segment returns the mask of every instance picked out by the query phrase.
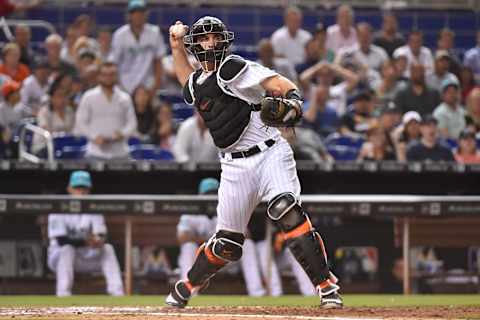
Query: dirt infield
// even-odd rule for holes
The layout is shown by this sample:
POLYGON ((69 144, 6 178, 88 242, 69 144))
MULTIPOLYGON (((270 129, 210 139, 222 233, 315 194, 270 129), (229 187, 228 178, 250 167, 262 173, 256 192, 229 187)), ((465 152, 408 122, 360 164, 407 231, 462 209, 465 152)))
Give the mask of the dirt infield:
POLYGON ((190 307, 183 310, 172 309, 167 307, 117 308, 83 307, 59 308, 22 308, 0 308, 0 319, 69 320, 111 320, 115 319, 136 320, 169 320, 173 319, 224 320, 252 319, 259 320, 299 320, 303 319, 322 320, 359 319, 363 320, 370 319, 480 319, 480 307, 446 307, 409 307, 387 308, 346 308, 339 310, 324 310, 314 307, 190 307))

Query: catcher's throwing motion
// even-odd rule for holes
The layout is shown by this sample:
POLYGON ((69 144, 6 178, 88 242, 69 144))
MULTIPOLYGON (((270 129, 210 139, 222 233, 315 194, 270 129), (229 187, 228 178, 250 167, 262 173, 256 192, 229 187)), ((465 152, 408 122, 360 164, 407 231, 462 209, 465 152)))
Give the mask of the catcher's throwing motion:
POLYGON ((314 230, 307 214, 302 209, 300 201, 300 187, 292 150, 275 127, 291 127, 300 120, 302 98, 295 84, 270 69, 236 55, 229 55, 228 50, 235 37, 218 18, 206 16, 196 21, 190 29, 179 21, 170 27, 170 42, 177 76, 184 89, 185 102, 195 106, 207 126, 220 153, 222 171, 218 199, 216 233, 200 247, 196 260, 185 279, 178 281, 165 301, 168 305, 184 308, 192 295, 204 286, 215 273, 228 263, 240 259, 247 224, 254 209, 262 201, 268 201, 267 214, 281 229, 292 253, 305 270, 321 297, 321 305, 326 308, 342 307, 342 300, 338 292, 337 280, 329 270, 324 246, 319 233, 314 230), (203 67, 195 71, 187 60, 187 51, 195 56, 203 67))

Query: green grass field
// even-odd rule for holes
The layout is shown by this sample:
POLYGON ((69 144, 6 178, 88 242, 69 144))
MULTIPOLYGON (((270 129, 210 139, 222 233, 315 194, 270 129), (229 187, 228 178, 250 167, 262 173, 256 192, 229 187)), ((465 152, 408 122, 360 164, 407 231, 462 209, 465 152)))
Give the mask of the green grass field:
MULTIPOLYGON (((163 306, 164 296, 146 296, 112 297, 100 295, 85 295, 65 298, 59 298, 52 296, 0 296, 0 307, 53 307, 76 306, 103 306, 107 307, 114 306, 132 307, 149 306, 163 306)), ((480 295, 413 295, 409 296, 397 295, 344 295, 345 305, 351 307, 360 307, 364 306, 373 307, 423 306, 478 306, 480 309, 480 295)), ((273 297, 252 298, 244 296, 211 296, 205 295, 194 298, 191 302, 190 306, 313 306, 318 305, 318 298, 314 297, 305 297, 293 295, 271 298, 273 297)))

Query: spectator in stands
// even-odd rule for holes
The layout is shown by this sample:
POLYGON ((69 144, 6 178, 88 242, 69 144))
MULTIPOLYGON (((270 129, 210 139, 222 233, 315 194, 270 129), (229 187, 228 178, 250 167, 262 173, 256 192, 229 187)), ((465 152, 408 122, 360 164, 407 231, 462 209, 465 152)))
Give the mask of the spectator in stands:
POLYGON ((477 31, 476 38, 477 43, 476 47, 470 49, 465 53, 464 57, 463 64, 468 67, 473 71, 475 78, 477 84, 480 83, 480 31, 477 31))
POLYGON ((406 161, 407 159, 406 154, 408 144, 409 145, 414 141, 420 139, 421 134, 420 130, 421 116, 417 112, 413 111, 409 111, 403 115, 402 120, 402 125, 396 128, 392 134, 398 161, 406 161))
POLYGON ((130 96, 116 86, 118 73, 117 66, 113 63, 107 62, 100 65, 98 80, 100 84, 96 87, 87 91, 83 96, 80 102, 76 115, 75 127, 74 132, 78 135, 86 136, 88 140, 86 156, 91 158, 108 159, 125 159, 129 157, 129 151, 127 142, 128 138, 134 134, 137 126, 134 107, 130 96))
POLYGON ((95 20, 87 14, 80 14, 75 20, 73 24, 77 31, 79 37, 85 37, 88 43, 88 47, 93 51, 94 51, 96 55, 99 55, 100 53, 99 45, 96 39, 92 37, 92 32, 95 28, 95 20))
MULTIPOLYGON (((92 273, 101 271, 105 277, 108 294, 115 296, 123 296, 124 294, 120 268, 117 259, 113 246, 106 241, 107 229, 103 215, 99 214, 72 214, 51 213, 48 217, 48 235, 50 242, 48 250, 48 266, 56 275, 56 296, 71 296, 74 278, 74 272, 92 273)), ((89 173, 85 171, 74 171, 71 175, 67 189, 68 193, 74 197, 79 197, 89 194, 92 187, 92 181, 89 173)))
POLYGON ((460 68, 462 64, 460 59, 455 49, 455 32, 448 28, 444 28, 440 30, 438 39, 437 44, 437 51, 443 50, 447 51, 450 58, 450 65, 448 71, 452 73, 458 77, 460 74, 460 68))
POLYGON ((45 43, 45 47, 47 54, 47 58, 49 65, 51 71, 54 77, 60 74, 64 73, 68 73, 71 75, 76 75, 76 70, 72 65, 65 61, 61 57, 61 53, 63 40, 61 36, 57 34, 51 34, 46 38, 45 43))
POLYGON ((156 112, 153 117, 153 123, 149 132, 150 138, 150 143, 154 144, 164 149, 172 152, 175 144, 175 134, 173 122, 171 105, 166 103, 159 106, 156 110, 156 112))
POLYGON ((20 63, 30 67, 33 61, 34 53, 31 47, 31 31, 29 26, 25 24, 18 24, 15 28, 15 43, 19 46, 21 54, 20 57, 20 63))
POLYGON ((360 80, 360 76, 338 64, 329 64, 324 62, 320 62, 301 73, 299 79, 300 83, 304 92, 305 97, 309 98, 311 87, 312 89, 313 84, 320 84, 330 88, 329 96, 331 102, 339 116, 343 115, 346 110, 347 97, 357 86, 360 80), (333 86, 333 82, 336 77, 341 79, 339 83, 333 86))
POLYGON ((435 108, 439 105, 440 101, 439 93, 436 91, 429 88, 428 87, 425 82, 425 70, 424 65, 414 64, 410 67, 411 81, 407 86, 399 91, 395 99, 395 103, 403 113, 410 111, 415 111, 422 115, 431 114, 435 108))
POLYGON ((363 143, 358 156, 358 160, 362 161, 364 160, 373 161, 377 161, 396 160, 396 156, 394 150, 392 150, 387 140, 387 133, 384 129, 379 126, 371 126, 367 131, 367 140, 363 143))
POLYGON ((48 104, 43 106, 38 113, 37 118, 38 127, 39 126, 52 133, 59 132, 71 133, 72 132, 75 120, 75 113, 72 107, 69 105, 68 96, 61 86, 59 81, 53 83, 48 92, 49 100, 48 104))
POLYGON ((386 136, 387 144, 391 150, 395 150, 395 146, 393 138, 393 133, 397 126, 401 123, 402 115, 401 111, 398 109, 394 103, 390 101, 379 108, 377 112, 379 113, 378 118, 378 126, 385 132, 386 136))
POLYGON ((348 5, 342 5, 337 9, 336 20, 336 24, 328 27, 327 32, 327 48, 332 50, 334 52, 354 46, 357 42, 357 36, 355 28, 353 27, 354 21, 354 13, 352 8, 348 5))
POLYGON ((466 104, 467 98, 470 94, 470 93, 473 89, 478 87, 476 83, 474 75, 472 71, 473 70, 466 66, 461 66, 460 69, 460 74, 459 79, 462 92, 461 97, 462 95, 462 103, 466 104))
POLYGON ((273 48, 272 44, 270 40, 266 38, 259 40, 257 54, 258 52, 258 58, 257 63, 274 70, 292 81, 297 83, 297 74, 295 70, 294 66, 290 61, 285 58, 279 57, 275 57, 273 48))
POLYGON ((396 49, 404 45, 405 43, 404 37, 398 31, 398 25, 396 16, 392 12, 388 12, 383 15, 382 29, 375 35, 373 43, 378 46, 383 48, 386 51, 390 58, 393 58, 393 54, 396 49))
POLYGON ((187 119, 180 124, 172 151, 175 157, 176 161, 183 163, 189 163, 193 165, 199 162, 219 162, 218 154, 218 150, 217 150, 201 116, 197 112, 195 115, 187 119))
POLYGON ((34 115, 36 115, 42 103, 44 104, 50 82, 49 84, 50 71, 48 63, 46 59, 42 57, 38 57, 32 64, 33 72, 30 76, 26 78, 22 85, 21 92, 22 105, 29 107, 34 115))
POLYGON ((335 57, 335 53, 331 50, 326 47, 326 37, 327 35, 325 26, 321 23, 318 23, 312 38, 305 44, 305 62, 301 64, 296 65, 295 69, 298 75, 299 74, 321 61, 325 62, 330 63, 334 62, 335 57))
POLYGON ((353 95, 352 100, 352 104, 348 107, 348 111, 341 119, 339 132, 344 135, 361 134, 366 133, 368 129, 374 125, 376 121, 372 114, 374 106, 372 99, 372 94, 369 89, 358 89, 353 95))
POLYGON ((356 30, 358 43, 351 47, 342 49, 337 55, 341 57, 346 54, 350 54, 357 62, 362 64, 367 68, 377 71, 380 71, 381 66, 388 60, 388 56, 384 49, 378 46, 372 44, 372 30, 371 25, 365 22, 357 24, 356 30))
POLYGON ((455 153, 455 157, 456 161, 460 163, 471 164, 480 164, 480 151, 477 150, 476 134, 474 130, 466 129, 460 133, 458 143, 458 147, 455 153))
POLYGON ((406 53, 407 52, 403 52, 395 51, 393 60, 395 68, 397 75, 398 81, 402 82, 406 84, 410 81, 410 78, 406 76, 410 72, 407 72, 408 64, 408 59, 406 53))
POLYGON ((32 8, 38 5, 41 1, 42 0, 33 0, 29 2, 25 3, 16 3, 15 4, 13 0, 0 0, 0 17, 3 17, 8 15, 14 12, 19 12, 27 10, 32 8))
POLYGON ((99 57, 102 62, 107 60, 110 55, 111 51, 112 33, 111 29, 107 27, 103 27, 98 30, 96 39, 99 45, 99 57))
POLYGON ((310 40, 312 36, 309 32, 301 28, 303 20, 303 16, 301 11, 299 8, 291 6, 286 9, 284 13, 284 26, 274 32, 271 37, 271 42, 276 56, 285 58, 294 66, 305 62, 305 46, 308 40, 310 40))
POLYGON ((480 132, 480 88, 476 88, 472 90, 467 99, 467 110, 466 121, 467 127, 474 131, 478 133, 480 132))
POLYGON ((152 103, 152 99, 148 91, 145 87, 141 86, 133 90, 132 96, 137 122, 137 131, 140 135, 140 137, 145 137, 152 129, 153 124, 155 120, 154 117, 155 113, 154 112, 152 103))
POLYGON ((428 115, 423 118, 420 128, 421 136, 420 140, 414 142, 407 147, 407 161, 454 161, 453 155, 449 148, 439 143, 437 121, 433 116, 428 115))
POLYGON ((132 93, 134 89, 141 85, 151 89, 153 94, 161 86, 162 74, 162 65, 161 61, 166 51, 165 43, 158 27, 147 23, 147 8, 144 0, 130 0, 128 7, 128 24, 123 26, 114 32, 112 42, 111 55, 109 59, 117 64, 119 68, 120 80, 120 84, 128 93, 132 93))
MULTIPOLYGON (((69 104, 68 96, 64 90, 60 85, 59 81, 53 83, 48 92, 49 100, 47 104, 40 108, 37 117, 37 125, 53 134, 56 133, 70 133, 72 132, 75 120, 75 111, 69 104)), ((46 147, 45 139, 38 135, 34 135, 33 146, 32 151, 37 153, 46 147)))
POLYGON ((442 84, 445 80, 456 81, 458 82, 458 78, 453 73, 449 72, 450 64, 452 60, 447 50, 437 50, 435 57, 434 68, 434 72, 428 75, 426 80, 427 84, 430 88, 435 90, 441 93, 441 88, 442 84))
POLYGON ((459 103, 460 91, 459 83, 457 80, 445 79, 441 84, 442 103, 434 110, 433 115, 437 120, 439 129, 442 137, 446 138, 457 139, 462 131, 466 126, 465 118, 466 114, 464 107, 459 103))
POLYGON ((15 43, 8 43, 3 47, 2 52, 2 62, 0 65, 0 74, 4 74, 8 76, 13 80, 21 84, 30 74, 30 70, 26 64, 20 63, 20 58, 21 54, 19 46, 15 43))
POLYGON ((75 64, 79 78, 82 80, 85 78, 87 69, 91 66, 95 64, 97 60, 97 56, 96 56, 94 51, 87 47, 84 47, 77 50, 75 56, 75 64))
POLYGON ((321 84, 319 84, 314 89, 311 99, 307 100, 303 105, 304 112, 302 126, 313 130, 318 134, 325 137, 334 132, 337 131, 339 124, 339 119, 336 111, 329 101, 329 87, 321 84))
POLYGON ((65 40, 62 47, 60 55, 62 60, 63 60, 71 64, 75 64, 75 44, 79 36, 78 30, 74 24, 72 24, 67 27, 65 34, 65 40))
POLYGON ((6 148, 6 154, 8 158, 15 158, 17 149, 16 146, 12 139, 20 120, 30 116, 30 110, 21 104, 20 85, 18 82, 12 81, 6 81, 2 87, 2 94, 5 100, 0 105, 0 125, 3 143, 6 148))
POLYGON ((407 67, 405 76, 410 78, 410 69, 413 64, 420 64, 424 66, 426 75, 432 73, 434 68, 434 64, 433 57, 431 51, 427 47, 423 46, 423 33, 420 31, 412 31, 409 35, 407 45, 397 48, 394 52, 394 57, 396 56, 403 55, 407 57, 407 67))
POLYGON ((385 61, 381 67, 381 81, 375 89, 376 97, 379 104, 385 105, 394 100, 399 91, 404 87, 403 82, 399 81, 395 66, 392 60, 385 61))

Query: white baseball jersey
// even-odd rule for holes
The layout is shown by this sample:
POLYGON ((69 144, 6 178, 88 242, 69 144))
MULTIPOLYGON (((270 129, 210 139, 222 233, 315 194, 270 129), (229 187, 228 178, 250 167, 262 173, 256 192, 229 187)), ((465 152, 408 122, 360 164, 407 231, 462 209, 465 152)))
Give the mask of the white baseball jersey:
MULTIPOLYGON (((225 230, 245 234, 250 216, 257 205, 262 201, 267 201, 281 193, 290 192, 299 197, 300 193, 300 184, 298 180, 293 152, 288 143, 280 136, 280 132, 276 128, 268 127, 261 121, 259 112, 252 112, 249 124, 237 142, 227 150, 221 150, 227 153, 246 150, 257 145, 264 151, 246 158, 232 159, 228 154, 220 159, 222 172, 218 194, 219 200, 217 208, 217 230, 225 230), (276 143, 267 149, 264 141, 272 138, 276 143)), ((217 82, 219 86, 225 93, 243 100, 251 104, 258 104, 265 95, 265 91, 261 84, 264 80, 277 75, 277 73, 254 62, 246 60, 246 66, 231 80, 227 83, 221 80, 217 71, 217 82)), ((205 72, 196 80, 200 83, 212 74, 205 72)), ((189 79, 188 88, 193 94, 193 73, 189 79)), ((228 56, 223 63, 232 57, 228 56)))
POLYGON ((114 62, 118 65, 119 71, 120 83, 125 90, 131 94, 135 88, 141 85, 148 87, 153 86, 154 76, 154 63, 155 59, 160 59, 166 54, 166 47, 163 38, 158 27, 150 24, 146 23, 138 41, 131 30, 130 25, 126 24, 114 32, 112 40, 112 48, 109 60, 114 62))
POLYGON ((50 245, 54 246, 58 245, 56 237, 66 236, 72 239, 81 239, 86 240, 90 235, 97 234, 107 234, 107 229, 103 215, 97 214, 50 214, 48 217, 48 236, 50 240, 50 245))

